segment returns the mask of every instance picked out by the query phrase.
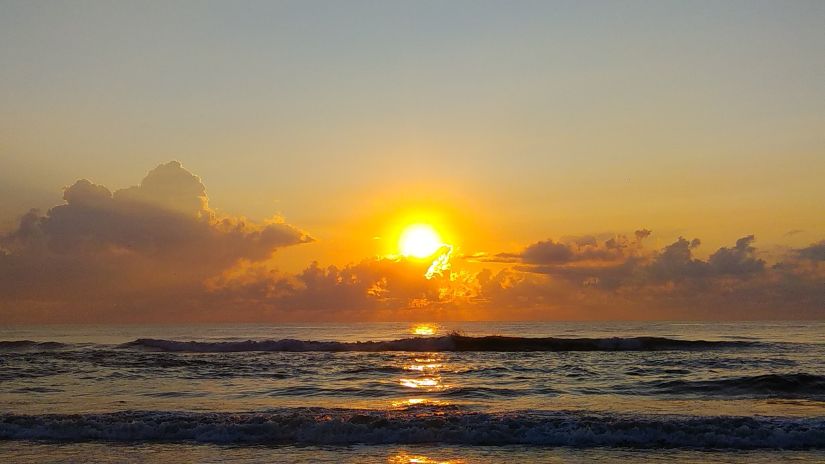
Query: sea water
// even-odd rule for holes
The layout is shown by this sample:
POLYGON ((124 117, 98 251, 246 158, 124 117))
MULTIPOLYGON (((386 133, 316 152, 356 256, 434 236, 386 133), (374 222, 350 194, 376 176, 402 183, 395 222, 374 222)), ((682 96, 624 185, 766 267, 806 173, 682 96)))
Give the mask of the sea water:
POLYGON ((519 323, 419 323, 184 326, 76 326, 8 327, 0 329, 0 456, 7 462, 221 462, 497 462, 514 459, 536 462, 632 461, 637 462, 825 462, 825 322, 770 322, 716 323, 679 322, 519 323))

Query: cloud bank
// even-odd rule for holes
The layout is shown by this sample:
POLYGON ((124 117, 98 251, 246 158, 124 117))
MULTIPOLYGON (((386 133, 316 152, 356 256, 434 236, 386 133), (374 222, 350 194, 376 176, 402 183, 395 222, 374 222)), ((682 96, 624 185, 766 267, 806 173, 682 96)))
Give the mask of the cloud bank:
POLYGON ((174 161, 153 168, 137 186, 114 191, 86 179, 79 180, 64 190, 64 203, 43 213, 33 210, 24 215, 16 228, 0 236, 0 322, 185 322, 410 320, 547 319, 825 319, 825 240, 787 253, 769 263, 757 247, 756 236, 747 235, 700 258, 696 255, 702 245, 698 238, 681 238, 656 250, 645 245, 652 231, 645 229, 600 240, 591 236, 540 240, 514 252, 480 253, 455 260, 452 266, 430 279, 424 277, 430 263, 394 257, 370 258, 343 266, 324 266, 314 261, 298 274, 278 270, 277 249, 313 241, 307 233, 278 219, 260 223, 222 214, 210 209, 206 189, 201 180, 174 161))
POLYGON ((0 238, 0 310, 3 320, 55 319, 61 321, 97 319, 128 320, 152 319, 173 309, 175 299, 183 306, 189 300, 199 300, 204 280, 219 273, 239 260, 259 261, 267 259, 279 248, 312 241, 306 233, 277 219, 264 223, 255 223, 240 217, 223 216, 209 208, 206 190, 200 179, 182 167, 179 162, 173 161, 151 170, 139 185, 112 192, 103 186, 82 178, 64 190, 65 204, 53 207, 44 214, 34 209, 22 217, 17 228, 0 238))

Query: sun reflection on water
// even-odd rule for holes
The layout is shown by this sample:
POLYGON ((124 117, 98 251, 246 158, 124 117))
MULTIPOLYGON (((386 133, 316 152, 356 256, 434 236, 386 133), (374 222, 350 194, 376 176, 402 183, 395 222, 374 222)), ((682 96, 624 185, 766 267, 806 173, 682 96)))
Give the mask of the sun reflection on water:
MULTIPOLYGON (((415 389, 421 392, 438 392, 449 388, 442 380, 441 372, 445 369, 444 357, 439 353, 423 353, 414 355, 409 363, 404 365, 403 369, 410 372, 406 375, 400 376, 396 381, 403 387, 415 389)), ((393 407, 404 407, 420 405, 443 405, 443 402, 426 398, 416 397, 400 401, 392 401, 393 407)))
POLYGON ((388 458, 388 463, 391 464, 462 464, 466 461, 460 459, 451 459, 445 460, 435 459, 422 455, 412 455, 405 452, 399 452, 399 453, 388 458))
POLYGON ((443 364, 435 363, 428 363, 424 364, 416 364, 408 365, 404 367, 405 370, 409 370, 422 372, 427 371, 436 371, 443 367, 443 364))
POLYGON ((406 408, 420 406, 420 407, 429 406, 442 406, 446 404, 445 402, 439 400, 435 400, 426 398, 410 398, 405 400, 393 401, 391 403, 392 407, 397 408, 406 408))
POLYGON ((426 336, 430 336, 435 334, 438 328, 435 324, 417 324, 411 328, 411 333, 415 335, 426 336))
POLYGON ((440 378, 430 377, 425 377, 423 378, 414 379, 408 378, 400 378, 399 383, 404 386, 412 388, 430 388, 435 389, 440 387, 443 388, 440 378))

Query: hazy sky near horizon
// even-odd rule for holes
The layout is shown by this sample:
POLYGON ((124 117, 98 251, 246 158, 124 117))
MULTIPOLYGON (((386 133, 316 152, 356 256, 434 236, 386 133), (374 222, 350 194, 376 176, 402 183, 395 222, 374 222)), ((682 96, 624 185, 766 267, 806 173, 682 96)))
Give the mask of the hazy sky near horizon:
POLYGON ((604 2, 554 1, 346 2, 316 1, 32 2, 0 0, 0 232, 13 231, 28 208, 48 209, 63 202, 63 188, 84 177, 113 191, 137 185, 148 170, 174 159, 203 180, 211 210, 260 222, 276 214, 314 240, 282 251, 279 268, 297 272, 314 261, 342 266, 382 252, 385 229, 412 210, 438 216, 463 254, 515 253, 548 238, 655 231, 647 241, 658 251, 684 237, 702 237, 703 247, 690 249, 703 258, 753 233, 764 253, 806 247, 825 237, 825 1, 650 1, 604 2))

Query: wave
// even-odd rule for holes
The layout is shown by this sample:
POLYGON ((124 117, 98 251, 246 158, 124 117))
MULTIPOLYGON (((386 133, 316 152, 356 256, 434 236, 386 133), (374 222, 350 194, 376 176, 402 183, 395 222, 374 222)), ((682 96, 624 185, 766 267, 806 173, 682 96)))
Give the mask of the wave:
POLYGON ((316 445, 436 443, 478 445, 528 445, 594 447, 733 449, 825 449, 825 418, 734 417, 718 416, 654 416, 617 415, 573 412, 523 412, 487 413, 451 410, 447 413, 435 410, 391 411, 298 408, 252 413, 222 413, 129 411, 103 414, 66 414, 28 415, 0 414, 0 439, 47 440, 60 442, 99 441, 146 442, 144 441, 316 445))
POLYGON ((696 381, 680 380, 673 380, 656 383, 654 387, 658 392, 680 394, 696 394, 711 395, 715 394, 724 395, 762 395, 771 396, 776 395, 825 396, 825 376, 805 373, 791 373, 787 374, 769 374, 746 376, 740 376, 720 379, 696 381))
POLYGON ((384 341, 349 342, 329 341, 308 341, 292 339, 256 341, 207 342, 191 341, 183 341, 143 338, 121 345, 122 348, 139 348, 158 351, 179 352, 237 352, 258 351, 281 352, 306 352, 311 351, 334 352, 354 351, 367 352, 399 351, 420 352, 473 351, 506 352, 549 351, 656 351, 679 350, 702 350, 718 348, 752 346, 753 342, 727 341, 684 340, 658 337, 568 338, 542 338, 491 336, 474 337, 457 335, 438 337, 412 338, 384 341))
POLYGON ((50 341, 46 342, 38 342, 30 340, 18 340, 4 341, 0 340, 0 351, 29 350, 51 350, 64 348, 69 345, 62 343, 50 341))

